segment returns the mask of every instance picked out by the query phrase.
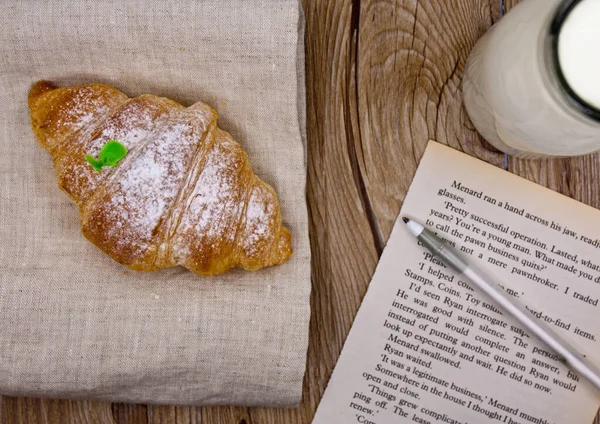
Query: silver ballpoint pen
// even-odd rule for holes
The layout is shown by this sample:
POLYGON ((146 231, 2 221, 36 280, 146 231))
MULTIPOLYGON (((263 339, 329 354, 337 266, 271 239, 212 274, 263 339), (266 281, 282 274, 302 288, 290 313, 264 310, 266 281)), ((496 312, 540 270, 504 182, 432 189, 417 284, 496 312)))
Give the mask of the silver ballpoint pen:
POLYGON ((403 217, 403 221, 407 224, 409 231, 435 256, 439 258, 451 268, 466 279, 475 287, 482 291, 507 313, 513 317, 532 334, 538 338, 563 360, 569 367, 588 380, 600 392, 600 370, 579 353, 567 342, 515 300, 510 298, 508 294, 483 272, 468 262, 461 253, 425 227, 413 220, 403 217))

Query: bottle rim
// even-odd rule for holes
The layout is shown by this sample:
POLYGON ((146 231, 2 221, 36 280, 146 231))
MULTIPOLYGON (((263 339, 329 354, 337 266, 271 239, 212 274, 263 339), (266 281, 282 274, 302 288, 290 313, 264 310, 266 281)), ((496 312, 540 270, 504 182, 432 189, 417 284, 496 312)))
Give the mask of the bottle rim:
POLYGON ((600 109, 590 104, 586 101, 573 90, 566 78, 561 67, 559 57, 559 48, 558 48, 560 32, 566 20, 570 14, 579 3, 585 0, 564 0, 558 7, 551 21, 548 34, 550 43, 550 57, 557 82, 571 104, 581 112, 597 121, 600 121, 600 109))

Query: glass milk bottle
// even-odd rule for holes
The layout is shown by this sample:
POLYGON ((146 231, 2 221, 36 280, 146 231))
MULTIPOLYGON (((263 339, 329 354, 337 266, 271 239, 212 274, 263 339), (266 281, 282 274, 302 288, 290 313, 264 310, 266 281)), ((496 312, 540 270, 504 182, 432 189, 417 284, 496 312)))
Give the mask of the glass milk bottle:
POLYGON ((524 0, 510 11, 479 40, 468 60, 463 83, 464 100, 467 111, 479 133, 499 150, 520 157, 565 156, 583 155, 600 150, 600 0, 524 0))

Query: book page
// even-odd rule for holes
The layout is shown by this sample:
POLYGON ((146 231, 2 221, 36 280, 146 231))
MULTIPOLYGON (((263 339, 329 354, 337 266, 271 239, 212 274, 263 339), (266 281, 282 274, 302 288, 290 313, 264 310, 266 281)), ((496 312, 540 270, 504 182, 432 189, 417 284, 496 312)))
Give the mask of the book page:
MULTIPOLYGON (((586 381, 565 367, 557 357, 490 301, 419 245, 399 217, 346 342, 314 420, 314 424, 354 423, 367 424, 416 423, 476 424, 480 423, 539 424, 591 423, 598 409, 598 395, 586 381)), ((399 215, 417 220, 460 249, 468 259, 492 276, 510 294, 595 363, 600 365, 600 211, 587 206, 438 143, 430 142, 399 215)))

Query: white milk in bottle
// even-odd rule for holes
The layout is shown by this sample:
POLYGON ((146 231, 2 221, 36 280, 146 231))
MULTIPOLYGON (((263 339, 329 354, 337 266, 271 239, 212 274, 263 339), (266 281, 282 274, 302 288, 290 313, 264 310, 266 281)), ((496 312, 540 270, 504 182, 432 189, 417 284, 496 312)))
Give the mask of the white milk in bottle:
POLYGON ((479 40, 468 60, 463 83, 464 100, 467 111, 478 131, 495 147, 507 153, 523 157, 558 156, 570 156, 586 154, 600 150, 600 0, 524 0, 508 13, 479 40))

